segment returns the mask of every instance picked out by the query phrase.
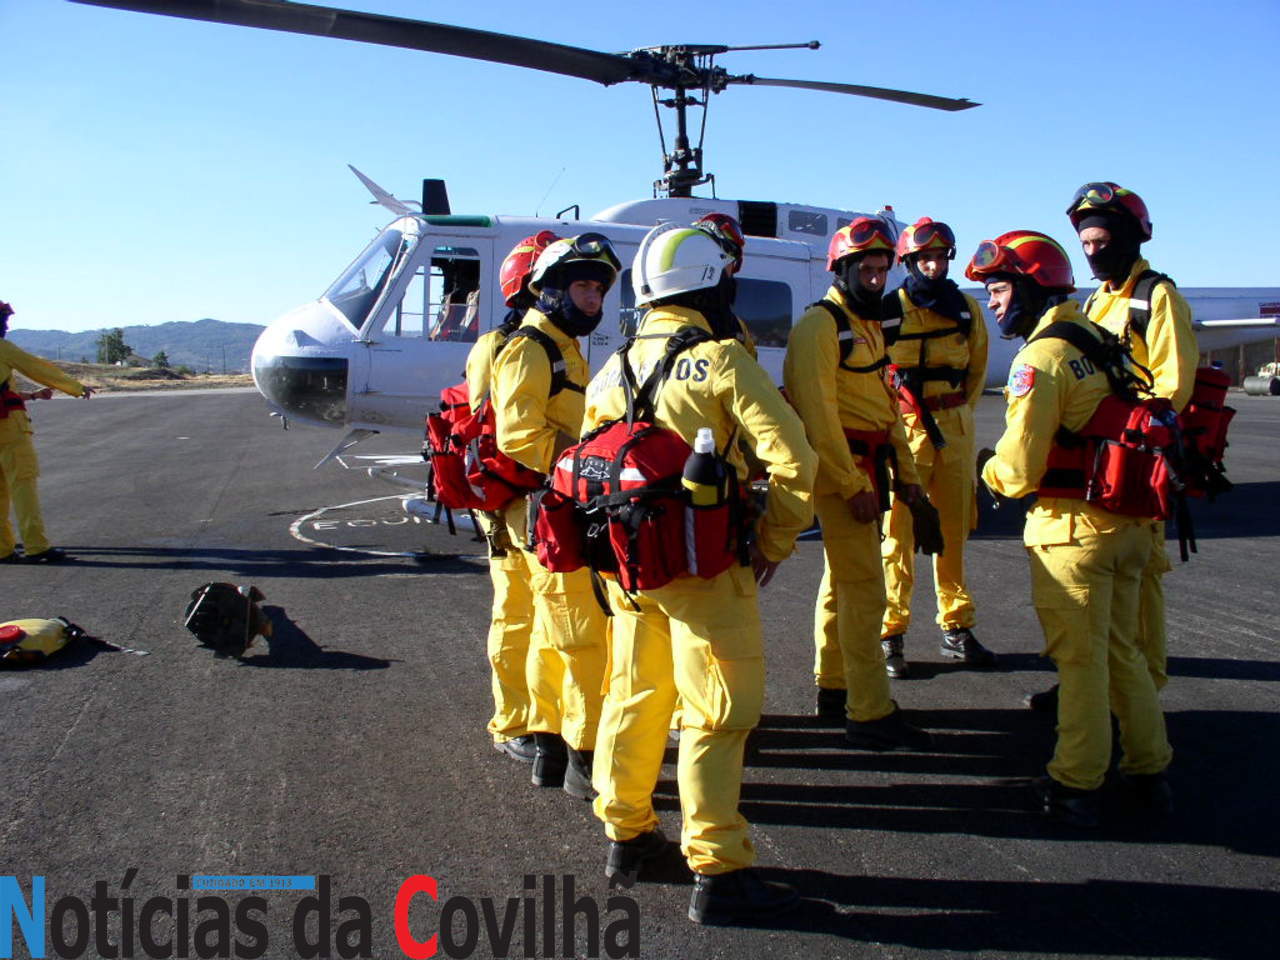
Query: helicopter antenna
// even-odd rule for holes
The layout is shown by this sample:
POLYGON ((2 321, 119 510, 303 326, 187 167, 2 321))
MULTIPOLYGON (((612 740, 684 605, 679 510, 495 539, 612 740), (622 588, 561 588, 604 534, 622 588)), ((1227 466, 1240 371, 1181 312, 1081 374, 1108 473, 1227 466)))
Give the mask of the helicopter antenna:
POLYGON ((540 208, 556 185, 563 174, 568 167, 562 166, 561 170, 555 176, 543 196, 538 203, 535 209, 534 218, 538 217, 540 213, 540 208))

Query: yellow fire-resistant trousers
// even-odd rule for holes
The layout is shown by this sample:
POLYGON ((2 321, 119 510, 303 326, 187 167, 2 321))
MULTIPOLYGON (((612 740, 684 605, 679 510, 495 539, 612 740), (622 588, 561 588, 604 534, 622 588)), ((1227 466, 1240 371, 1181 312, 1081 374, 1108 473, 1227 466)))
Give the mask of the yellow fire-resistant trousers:
POLYGON ((1164 522, 1155 522, 1152 526, 1152 550, 1150 558, 1143 572, 1140 596, 1140 608, 1137 644, 1144 656, 1157 691, 1163 689, 1168 682, 1167 665, 1167 644, 1163 576, 1172 569, 1166 550, 1165 540, 1166 532, 1164 522))
POLYGON ((611 840, 625 841, 658 826, 651 799, 662 763, 672 711, 678 693, 683 711, 677 774, 683 819, 681 847, 691 869, 699 874, 717 874, 750 866, 755 858, 747 822, 738 811, 745 741, 761 715, 764 686, 763 638, 751 569, 735 566, 710 581, 685 575, 664 587, 628 597, 612 579, 608 585, 614 614, 610 675, 594 760, 595 811, 611 840))
POLYGON ((1033 600, 1046 638, 1045 653, 1055 661, 1060 681, 1057 744, 1047 771, 1055 780, 1069 787, 1091 791, 1101 786, 1110 761, 1112 737, 1109 715, 1114 712, 1119 722, 1123 757, 1119 769, 1130 774, 1157 774, 1169 765, 1172 755, 1154 685, 1145 660, 1135 642, 1138 622, 1140 581, 1149 557, 1151 542, 1150 524, 1131 524, 1103 534, 1082 534, 1066 545, 1029 546, 1033 600))
MULTIPOLYGON (((972 526, 974 505, 975 459, 972 435, 946 430, 947 446, 936 451, 926 438, 915 463, 922 487, 938 511, 945 545, 944 553, 932 557, 937 605, 937 623, 944 631, 972 627, 975 623, 974 605, 965 585, 964 548, 972 526)), ((911 512, 905 503, 893 497, 886 538, 881 545, 887 598, 881 636, 905 633, 909 627, 914 579, 915 548, 911 512)))
POLYGON ((526 669, 534 617, 530 563, 537 565, 536 557, 523 550, 507 536, 505 518, 500 514, 478 515, 487 535, 495 526, 499 549, 506 552, 504 556, 494 556, 492 540, 489 567, 494 592, 487 646, 495 711, 488 724, 488 730, 498 743, 528 734, 530 699, 526 669))
MULTIPOLYGON (((527 731, 557 733, 575 750, 593 750, 596 737, 604 688, 608 642, 608 620, 594 593, 587 567, 570 573, 551 573, 541 566, 533 552, 519 550, 529 571, 529 585, 532 596, 533 620, 525 669, 530 698, 527 731)), ((515 544, 526 544, 527 500, 518 497, 503 512, 508 535, 515 544)))
POLYGON ((824 573, 817 600, 815 623, 815 674, 818 687, 848 690, 847 716, 855 721, 870 721, 886 716, 894 710, 880 637, 886 600, 878 523, 857 523, 847 502, 837 494, 815 495, 814 506, 822 530, 824 553, 824 573))
POLYGON ((37 455, 29 433, 19 433, 16 438, 0 443, 0 559, 14 552, 15 546, 14 532, 9 520, 11 506, 17 520, 17 528, 27 555, 33 555, 50 549, 41 514, 37 486, 39 472, 37 455))

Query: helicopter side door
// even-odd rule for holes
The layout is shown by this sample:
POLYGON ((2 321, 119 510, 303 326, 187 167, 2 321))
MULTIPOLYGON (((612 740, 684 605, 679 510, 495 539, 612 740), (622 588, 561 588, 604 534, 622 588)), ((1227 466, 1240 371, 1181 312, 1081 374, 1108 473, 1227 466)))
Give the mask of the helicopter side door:
POLYGON ((498 285, 493 258, 493 240, 486 236, 444 236, 432 234, 421 238, 414 256, 394 281, 382 303, 362 332, 364 360, 351 392, 351 421, 376 428, 401 428, 420 431, 426 414, 437 407, 440 390, 463 379, 467 355, 480 334, 490 329, 498 285))

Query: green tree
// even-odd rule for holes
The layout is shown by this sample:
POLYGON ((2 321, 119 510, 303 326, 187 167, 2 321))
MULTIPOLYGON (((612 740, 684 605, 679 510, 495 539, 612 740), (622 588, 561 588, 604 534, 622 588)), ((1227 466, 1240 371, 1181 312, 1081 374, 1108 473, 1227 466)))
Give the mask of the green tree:
POLYGON ((152 365, 157 368, 164 369, 168 369, 170 365, 170 362, 165 351, 161 349, 155 356, 152 361, 152 365))
POLYGON ((115 329, 103 332, 97 340, 98 354, 98 363, 113 364, 122 361, 127 361, 134 349, 125 343, 122 328, 115 329))

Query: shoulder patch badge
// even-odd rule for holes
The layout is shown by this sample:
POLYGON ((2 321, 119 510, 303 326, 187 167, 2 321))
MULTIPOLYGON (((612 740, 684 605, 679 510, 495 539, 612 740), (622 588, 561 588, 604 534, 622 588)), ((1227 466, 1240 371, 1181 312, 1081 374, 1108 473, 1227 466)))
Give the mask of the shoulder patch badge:
POLYGON ((1017 398, 1024 396, 1030 392, 1034 385, 1036 369, 1026 363, 1018 365, 1011 369, 1007 385, 1007 389, 1010 397, 1017 398))

